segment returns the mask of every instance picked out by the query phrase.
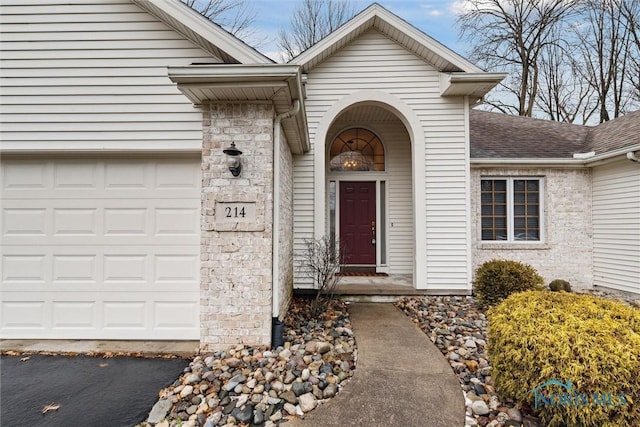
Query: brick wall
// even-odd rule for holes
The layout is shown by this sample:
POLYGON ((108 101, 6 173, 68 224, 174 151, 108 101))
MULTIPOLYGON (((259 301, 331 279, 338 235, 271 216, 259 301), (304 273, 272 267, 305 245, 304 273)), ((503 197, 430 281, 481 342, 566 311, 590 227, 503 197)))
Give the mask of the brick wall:
POLYGON ((471 190, 473 267, 474 271, 485 261, 496 258, 516 260, 530 264, 544 277, 546 284, 555 279, 566 279, 575 287, 591 287, 593 283, 593 261, 591 173, 588 169, 509 169, 483 168, 472 170, 471 190), (528 176, 544 178, 544 203, 545 239, 544 243, 529 245, 514 243, 486 243, 480 241, 480 179, 485 176, 528 176))
POLYGON ((203 123, 202 181, 201 272, 201 346, 206 350, 222 349, 236 344, 269 345, 271 329, 272 208, 273 198, 273 122, 274 112, 271 104, 249 103, 221 103, 211 105, 204 114, 203 123), (238 177, 233 177, 226 164, 226 157, 222 152, 233 140, 242 152, 242 174, 238 177), (225 217, 222 207, 231 203, 239 203, 254 210, 247 218, 229 219, 225 217))

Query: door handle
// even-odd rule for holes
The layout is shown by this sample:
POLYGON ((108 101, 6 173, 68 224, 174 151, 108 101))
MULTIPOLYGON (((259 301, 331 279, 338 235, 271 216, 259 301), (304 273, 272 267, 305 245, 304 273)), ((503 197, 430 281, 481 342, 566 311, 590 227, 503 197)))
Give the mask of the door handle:
POLYGON ((376 244, 376 234, 375 221, 372 221, 371 223, 371 227, 372 235, 371 244, 374 245, 376 244))

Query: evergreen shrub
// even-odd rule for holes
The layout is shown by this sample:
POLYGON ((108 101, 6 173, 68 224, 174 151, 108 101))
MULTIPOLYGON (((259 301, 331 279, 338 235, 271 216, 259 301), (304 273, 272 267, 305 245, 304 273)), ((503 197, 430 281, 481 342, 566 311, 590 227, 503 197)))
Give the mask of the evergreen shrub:
POLYGON ((483 263, 476 271, 476 277, 474 283, 474 293, 481 305, 486 306, 490 306, 498 303, 513 293, 541 288, 544 283, 544 279, 540 276, 534 268, 527 264, 510 260, 495 259, 483 263))
POLYGON ((588 295, 562 292, 530 291, 512 295, 488 311, 488 350, 496 390, 504 398, 512 398, 521 405, 534 408, 547 426, 640 426, 640 310, 620 302, 588 295))
POLYGON ((571 292, 571 287, 570 282, 569 282, 565 280, 557 279, 552 281, 549 285, 549 289, 552 291, 556 292, 561 291, 571 292))

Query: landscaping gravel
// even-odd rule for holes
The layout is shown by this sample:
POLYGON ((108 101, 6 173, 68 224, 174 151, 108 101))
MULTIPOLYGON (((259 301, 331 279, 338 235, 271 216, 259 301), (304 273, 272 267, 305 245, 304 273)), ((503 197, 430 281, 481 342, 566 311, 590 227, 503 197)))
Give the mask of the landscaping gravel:
MULTIPOLYGON (((483 311, 472 296, 442 296, 440 297, 416 297, 400 299, 395 305, 401 309, 412 319, 440 350, 458 376, 465 399, 466 409, 466 427, 476 426, 491 427, 514 426, 537 427, 542 425, 538 419, 529 413, 527 409, 519 410, 514 402, 508 399, 502 400, 495 391, 487 351, 487 319, 483 311)), ((577 290, 581 292, 622 301, 636 307, 640 307, 640 299, 635 295, 599 290, 577 290)))
POLYGON ((240 345, 226 351, 201 354, 195 357, 176 382, 159 393, 159 399, 143 426, 167 427, 172 426, 231 426, 235 425, 276 426, 312 410, 319 404, 337 394, 346 381, 353 375, 357 358, 357 351, 345 302, 333 301, 327 310, 319 317, 312 314, 310 300, 294 299, 285 319, 284 346, 270 350, 265 347, 249 347, 240 345))
MULTIPOLYGON (((198 354, 177 381, 159 393, 159 399, 143 426, 171 427, 176 426, 231 426, 235 425, 276 426, 302 415, 336 395, 353 374, 357 359, 357 350, 349 319, 346 303, 336 301, 319 317, 312 314, 310 300, 294 299, 285 320, 284 346, 271 350, 265 347, 249 347, 240 345, 226 351, 198 354)), ((521 412, 513 401, 500 399, 494 389, 487 352, 487 318, 473 297, 453 296, 403 298, 396 303, 425 333, 436 344, 458 376, 466 405, 466 426, 487 426, 491 427, 514 426, 536 427, 542 424, 524 408, 521 412)), ((590 290, 585 292, 605 297, 619 299, 640 308, 640 299, 633 295, 590 290)))

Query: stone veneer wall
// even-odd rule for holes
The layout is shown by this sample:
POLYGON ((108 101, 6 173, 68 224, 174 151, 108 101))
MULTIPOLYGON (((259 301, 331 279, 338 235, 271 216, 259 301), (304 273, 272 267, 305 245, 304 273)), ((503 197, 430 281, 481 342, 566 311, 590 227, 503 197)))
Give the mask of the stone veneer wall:
POLYGON ((532 265, 544 277, 546 284, 555 279, 566 279, 575 287, 591 287, 593 283, 592 191, 591 171, 586 169, 513 169, 484 168, 472 170, 471 189, 473 272, 485 261, 496 258, 516 260, 532 265), (527 245, 514 243, 507 244, 482 242, 480 231, 481 212, 480 207, 480 178, 486 176, 528 176, 544 178, 544 216, 546 241, 540 244, 527 245))
POLYGON ((280 216, 279 239, 279 282, 280 320, 285 314, 293 294, 293 185, 293 157, 283 132, 281 132, 280 151, 280 173, 276 183, 280 192, 280 216))
POLYGON ((273 131, 274 111, 271 104, 251 103, 221 103, 211 105, 204 114, 203 125, 202 180, 201 275, 201 347, 206 350, 217 350, 238 344, 257 345, 269 345, 271 332, 272 233, 273 173, 273 131), (215 211, 218 203, 243 203, 255 206, 255 217, 231 222, 224 216, 222 207, 215 211), (222 152, 233 140, 242 152, 242 172, 240 177, 233 177, 228 169, 225 156, 222 152))

